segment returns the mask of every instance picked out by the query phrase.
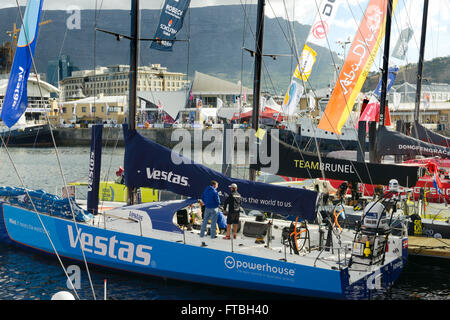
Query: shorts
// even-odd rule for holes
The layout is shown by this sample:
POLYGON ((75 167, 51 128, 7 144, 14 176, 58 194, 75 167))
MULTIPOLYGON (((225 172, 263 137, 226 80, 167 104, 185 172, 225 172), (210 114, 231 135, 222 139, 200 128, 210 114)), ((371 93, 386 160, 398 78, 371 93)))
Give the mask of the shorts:
POLYGON ((238 224, 239 222, 239 216, 240 216, 239 212, 235 212, 233 213, 228 213, 227 218, 227 224, 238 224))

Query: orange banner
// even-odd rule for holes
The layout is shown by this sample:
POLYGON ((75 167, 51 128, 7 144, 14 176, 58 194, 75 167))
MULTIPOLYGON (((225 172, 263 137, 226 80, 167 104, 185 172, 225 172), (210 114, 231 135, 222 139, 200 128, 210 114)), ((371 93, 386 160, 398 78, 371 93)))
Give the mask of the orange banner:
MULTIPOLYGON (((318 128, 338 134, 341 134, 341 130, 348 118, 358 95, 372 66, 381 42, 384 37, 385 31, 385 21, 387 13, 387 0, 370 0, 352 44, 343 67, 326 108, 319 124, 318 128)), ((393 10, 394 12, 398 0, 394 0, 393 3, 393 10)))

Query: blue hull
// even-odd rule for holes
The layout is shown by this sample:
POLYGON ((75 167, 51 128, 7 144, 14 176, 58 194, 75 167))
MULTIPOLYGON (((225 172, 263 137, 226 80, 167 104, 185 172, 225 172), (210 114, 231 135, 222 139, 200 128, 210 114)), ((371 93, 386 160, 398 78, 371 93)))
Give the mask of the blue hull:
MULTIPOLYGON (((363 299, 368 297, 371 280, 366 278, 349 285, 348 269, 336 270, 329 270, 216 250, 150 238, 140 237, 90 226, 78 224, 81 236, 77 238, 76 228, 73 222, 65 219, 44 215, 40 216, 59 255, 74 260, 83 261, 80 243, 83 239, 86 258, 89 264, 138 274, 176 279, 213 285, 304 296, 345 299, 363 299)), ((0 241, 49 254, 55 254, 36 213, 4 203, 0 203, 0 241)), ((400 258, 381 269, 382 288, 391 285, 399 276, 404 264, 400 258)))

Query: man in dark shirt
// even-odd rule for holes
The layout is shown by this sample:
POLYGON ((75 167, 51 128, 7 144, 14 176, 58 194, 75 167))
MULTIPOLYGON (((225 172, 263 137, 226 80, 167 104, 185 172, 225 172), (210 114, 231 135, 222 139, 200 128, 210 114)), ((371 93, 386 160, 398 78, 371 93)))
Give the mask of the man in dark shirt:
POLYGON ((231 193, 225 201, 224 206, 224 211, 227 215, 227 231, 226 236, 223 238, 229 241, 230 237, 231 225, 233 225, 233 237, 235 240, 239 221, 239 214, 242 200, 240 195, 237 191, 237 185, 233 183, 229 186, 231 193))

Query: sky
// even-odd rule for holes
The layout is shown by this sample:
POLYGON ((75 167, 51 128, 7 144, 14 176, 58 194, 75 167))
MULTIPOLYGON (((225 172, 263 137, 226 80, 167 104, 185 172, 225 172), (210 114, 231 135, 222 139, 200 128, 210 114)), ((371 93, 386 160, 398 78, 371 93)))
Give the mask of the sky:
MULTIPOLYGON (((430 0, 429 5, 425 60, 430 60, 436 57, 450 56, 450 0, 430 0)), ((409 63, 418 63, 422 16, 423 0, 399 0, 393 19, 391 41, 391 50, 395 45, 400 31, 406 27, 411 27, 414 31, 413 37, 409 43, 408 57, 403 61, 395 61, 397 65, 403 65, 409 63)), ((345 51, 338 43, 338 41, 352 40, 369 0, 339 0, 341 3, 332 30, 329 35, 329 45, 332 50, 344 57, 345 51)), ((317 7, 321 0, 266 0, 265 14, 270 18, 281 17, 304 24, 311 24, 314 19, 317 7)), ((121 0, 44 0, 44 10, 66 10, 71 6, 76 6, 82 9, 94 9, 95 7, 105 9, 120 9, 129 10, 131 1, 121 0)), ((199 7, 221 5, 233 5, 256 4, 257 0, 191 0, 191 7, 199 7)), ((161 9, 164 0, 141 0, 141 9, 161 9)), ((7 7, 15 7, 17 2, 21 5, 26 5, 27 0, 1 0, 0 8, 7 7)), ((383 44, 379 50, 378 57, 373 65, 375 69, 381 67, 381 54, 383 50, 383 44)), ((297 47, 301 48, 303 44, 298 42, 297 47)))

